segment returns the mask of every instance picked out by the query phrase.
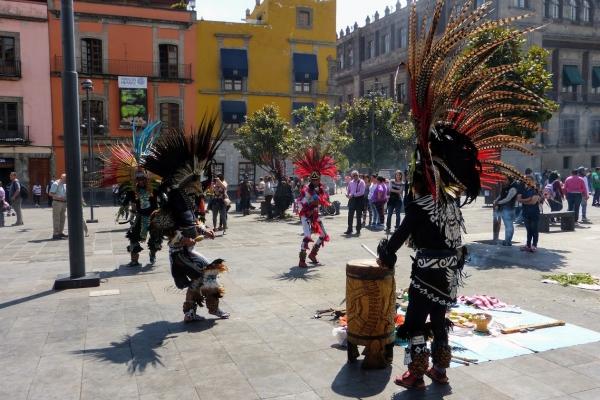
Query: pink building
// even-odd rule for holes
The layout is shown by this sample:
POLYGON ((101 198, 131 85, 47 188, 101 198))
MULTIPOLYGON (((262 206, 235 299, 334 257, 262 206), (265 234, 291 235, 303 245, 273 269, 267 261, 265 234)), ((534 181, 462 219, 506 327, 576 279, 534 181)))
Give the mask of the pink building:
POLYGON ((32 193, 31 187, 36 182, 45 187, 53 175, 52 130, 52 111, 50 81, 50 70, 48 18, 46 1, 38 0, 0 0, 0 180, 3 186, 8 186, 10 172, 15 170, 21 183, 27 185, 32 193))

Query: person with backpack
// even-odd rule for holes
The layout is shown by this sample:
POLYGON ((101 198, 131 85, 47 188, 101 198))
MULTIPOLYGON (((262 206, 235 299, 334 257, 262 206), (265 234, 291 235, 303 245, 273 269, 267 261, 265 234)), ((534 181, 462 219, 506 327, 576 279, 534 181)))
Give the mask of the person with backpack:
POLYGON ((595 167, 595 170, 591 175, 592 186, 594 191, 592 206, 596 207, 600 206, 600 167, 595 167))
POLYGON ((17 221, 11 226, 18 226, 24 224, 22 216, 22 212, 21 208, 22 202, 22 195, 21 191, 24 190, 24 193, 27 194, 20 182, 18 181, 16 172, 10 172, 10 178, 12 182, 10 186, 9 193, 9 200, 11 205, 16 213, 17 221))
POLYGON ((546 184, 544 187, 543 191, 546 197, 546 200, 550 207, 551 211, 561 211, 563 207, 564 194, 560 180, 557 172, 551 172, 548 176, 546 184))

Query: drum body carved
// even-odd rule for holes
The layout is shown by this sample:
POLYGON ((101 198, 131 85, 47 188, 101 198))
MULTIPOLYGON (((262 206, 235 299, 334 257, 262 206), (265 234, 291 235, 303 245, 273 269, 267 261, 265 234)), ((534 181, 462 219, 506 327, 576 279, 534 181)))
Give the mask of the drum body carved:
POLYGON ((387 361, 391 361, 394 335, 396 309, 395 305, 396 295, 396 289, 394 271, 384 267, 379 267, 374 259, 368 260, 355 260, 347 262, 346 271, 347 278, 346 289, 346 296, 348 324, 349 362, 355 361, 357 353, 356 345, 366 346, 364 353, 365 359, 362 365, 362 369, 378 369, 387 367, 387 361))

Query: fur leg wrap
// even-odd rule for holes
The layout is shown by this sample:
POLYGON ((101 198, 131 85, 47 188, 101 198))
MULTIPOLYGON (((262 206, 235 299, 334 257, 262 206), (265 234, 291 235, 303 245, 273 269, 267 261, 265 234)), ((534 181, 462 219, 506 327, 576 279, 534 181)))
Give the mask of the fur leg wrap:
POLYGON ((419 353, 415 352, 411 352, 411 356, 412 360, 408 365, 408 369, 411 374, 418 377, 423 376, 427 370, 429 366, 429 359, 430 353, 427 349, 419 353))
POLYGON ((183 312, 184 314, 190 311, 191 310, 195 312, 197 309, 197 304, 193 301, 185 301, 183 304, 183 312))
POLYGON ((213 297, 206 297, 205 302, 206 302, 206 306, 210 313, 212 310, 213 312, 219 308, 219 298, 215 296, 213 297))
POLYGON ((317 254, 321 246, 319 244, 315 244, 312 249, 308 257, 312 262, 317 263, 318 263, 317 254))
POLYGON ((447 345, 438 345, 433 348, 431 353, 432 355, 432 360, 433 364, 439 367, 444 368, 449 368, 451 360, 452 354, 451 347, 447 345))
POLYGON ((139 253, 132 252, 130 255, 131 257, 131 261, 134 261, 132 262, 137 263, 139 259, 139 253))
POLYGON ((305 250, 301 250, 299 254, 299 264, 297 264, 301 267, 307 267, 306 261, 307 255, 307 254, 305 250))

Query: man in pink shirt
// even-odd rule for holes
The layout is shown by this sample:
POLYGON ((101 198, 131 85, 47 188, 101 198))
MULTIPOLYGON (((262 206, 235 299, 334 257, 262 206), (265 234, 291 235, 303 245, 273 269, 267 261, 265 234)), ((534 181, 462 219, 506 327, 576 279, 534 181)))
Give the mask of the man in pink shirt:
POLYGON ((566 193, 566 197, 568 205, 568 211, 574 211, 574 217, 575 223, 578 223, 579 217, 579 210, 583 199, 587 200, 589 197, 587 187, 584 180, 579 176, 577 169, 573 169, 570 176, 565 180, 564 185, 564 192, 566 193))

